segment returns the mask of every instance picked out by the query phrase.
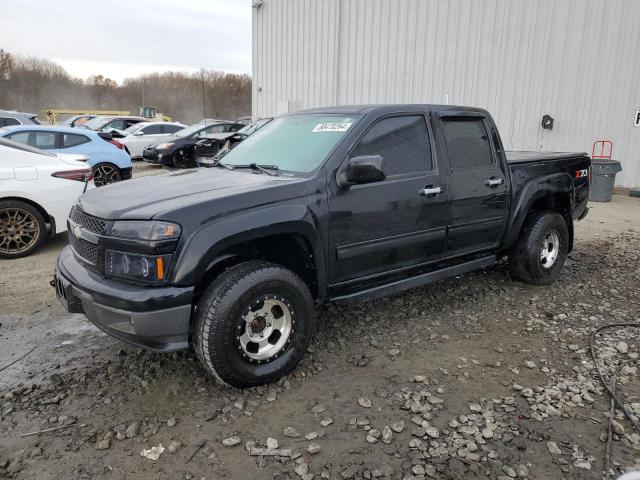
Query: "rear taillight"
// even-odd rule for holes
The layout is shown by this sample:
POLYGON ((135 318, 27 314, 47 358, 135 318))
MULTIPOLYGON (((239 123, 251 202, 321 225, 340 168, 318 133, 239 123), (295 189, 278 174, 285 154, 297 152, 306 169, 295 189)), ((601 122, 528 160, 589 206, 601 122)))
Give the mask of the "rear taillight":
POLYGON ((93 179, 93 173, 91 169, 87 168, 88 169, 68 170, 51 173, 53 177, 66 179, 71 180, 81 181, 85 182, 93 179))
POLYGON ((123 149, 124 147, 124 145, 119 142, 116 141, 112 139, 111 140, 107 140, 107 142, 112 144, 118 148, 119 149, 123 149))

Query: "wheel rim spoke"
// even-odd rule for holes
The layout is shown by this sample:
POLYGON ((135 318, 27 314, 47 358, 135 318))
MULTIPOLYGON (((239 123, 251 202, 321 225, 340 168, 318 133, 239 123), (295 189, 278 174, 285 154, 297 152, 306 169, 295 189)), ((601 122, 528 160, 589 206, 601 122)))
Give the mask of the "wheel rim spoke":
POLYGON ((290 338, 293 331, 293 316, 289 302, 283 298, 268 294, 253 302, 251 307, 247 308, 240 318, 237 337, 239 350, 243 356, 253 362, 259 363, 269 361, 278 357, 290 342, 290 338))
POLYGON ((0 211, 0 252, 7 254, 14 255, 20 254, 33 247, 39 239, 41 234, 38 223, 36 219, 31 212, 20 208, 7 208, 0 211))

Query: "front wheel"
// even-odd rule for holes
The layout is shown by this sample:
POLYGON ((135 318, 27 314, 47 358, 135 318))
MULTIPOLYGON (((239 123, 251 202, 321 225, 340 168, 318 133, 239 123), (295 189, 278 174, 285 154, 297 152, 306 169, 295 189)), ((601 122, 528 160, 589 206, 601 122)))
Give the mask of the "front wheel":
POLYGON ((121 181, 122 180, 122 176, 119 168, 112 164, 108 163, 99 163, 93 167, 93 171, 94 183, 96 187, 98 187, 109 184, 121 181))
POLYGON ((195 315, 193 335, 194 348, 205 370, 218 379, 232 386, 243 388, 272 382, 289 372, 298 364, 309 346, 316 328, 316 313, 313 299, 308 288, 301 278, 292 271, 278 265, 261 261, 250 261, 235 266, 222 273, 209 287, 198 304, 195 315))
POLYGON ((544 285, 552 283, 559 277, 568 253, 569 239, 568 227, 565 220, 560 214, 550 211, 543 211, 531 215, 524 225, 516 246, 510 256, 509 261, 512 274, 515 278, 524 282, 536 285, 544 285))

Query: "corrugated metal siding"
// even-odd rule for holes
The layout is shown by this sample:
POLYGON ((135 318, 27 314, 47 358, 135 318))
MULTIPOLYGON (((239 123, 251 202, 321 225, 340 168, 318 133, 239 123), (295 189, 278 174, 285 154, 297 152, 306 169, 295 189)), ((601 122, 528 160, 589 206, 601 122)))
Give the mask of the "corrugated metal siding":
POLYGON ((339 104, 380 103, 446 103, 478 106, 488 109, 495 117, 508 149, 576 150, 590 151, 595 139, 611 139, 614 143, 614 157, 624 164, 616 183, 626 186, 640 186, 640 128, 633 128, 634 109, 640 106, 640 0, 263 0, 263 5, 253 12, 253 115, 260 117, 276 114, 286 100, 290 111, 339 104), (543 130, 539 122, 545 113, 556 119, 553 131, 543 130))

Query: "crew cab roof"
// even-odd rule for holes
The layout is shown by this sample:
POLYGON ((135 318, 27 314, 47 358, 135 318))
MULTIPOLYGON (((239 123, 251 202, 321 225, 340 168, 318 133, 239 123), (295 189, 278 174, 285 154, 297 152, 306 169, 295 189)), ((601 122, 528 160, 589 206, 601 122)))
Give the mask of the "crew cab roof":
POLYGON ((453 112, 472 112, 488 114, 484 109, 474 107, 450 105, 426 104, 373 104, 371 105, 352 105, 328 107, 316 108, 304 110, 289 114, 293 115, 302 113, 321 114, 358 115, 362 115, 373 112, 386 113, 392 113, 398 111, 408 112, 416 110, 424 111, 453 112))

